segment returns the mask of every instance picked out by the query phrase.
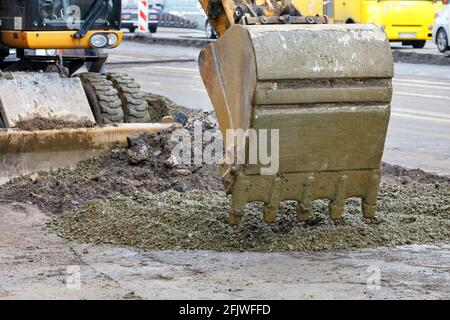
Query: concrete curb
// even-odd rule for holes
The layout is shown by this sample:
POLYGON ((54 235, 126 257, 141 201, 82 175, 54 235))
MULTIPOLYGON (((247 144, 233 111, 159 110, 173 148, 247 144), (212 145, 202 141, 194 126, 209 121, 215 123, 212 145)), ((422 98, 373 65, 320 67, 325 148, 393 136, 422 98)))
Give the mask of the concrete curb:
POLYGON ((415 64, 443 65, 450 65, 450 55, 440 54, 432 54, 412 52, 407 52, 400 50, 394 50, 392 51, 394 62, 399 62, 415 64))
POLYGON ((184 38, 164 38, 148 36, 133 34, 135 35, 124 35, 124 40, 134 42, 151 44, 168 45, 181 46, 186 47, 190 47, 203 48, 214 40, 210 39, 206 39, 184 38))

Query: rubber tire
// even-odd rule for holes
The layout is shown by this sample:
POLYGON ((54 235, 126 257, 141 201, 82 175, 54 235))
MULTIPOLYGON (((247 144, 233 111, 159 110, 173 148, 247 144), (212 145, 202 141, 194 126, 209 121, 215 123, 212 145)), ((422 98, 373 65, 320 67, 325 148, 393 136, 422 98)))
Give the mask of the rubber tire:
POLYGON ((126 123, 147 123, 151 121, 148 104, 142 91, 139 84, 135 80, 135 79, 128 75, 117 73, 107 73, 106 77, 112 84, 117 91, 119 98, 121 101, 122 109, 124 113, 124 119, 126 123))
POLYGON ((410 44, 414 47, 412 48, 420 49, 424 48, 424 47, 426 43, 426 41, 424 40, 414 40, 410 42, 412 43, 410 44))
POLYGON ((155 25, 153 25, 149 27, 150 34, 151 33, 156 33, 157 31, 157 27, 159 26, 155 25))
POLYGON ((132 33, 133 33, 137 30, 136 29, 135 27, 131 27, 133 28, 129 28, 129 32, 132 33))
POLYGON ((449 49, 448 35, 447 35, 446 31, 442 28, 438 30, 436 37, 436 44, 439 51, 439 52, 443 53, 447 50, 449 49), (437 43, 440 34, 443 34, 445 46, 443 47, 439 47, 437 43))
POLYGON ((103 75, 96 73, 82 73, 77 75, 81 81, 93 113, 97 124, 107 124, 124 123, 124 113, 122 109, 122 105, 117 92, 112 83, 103 75))

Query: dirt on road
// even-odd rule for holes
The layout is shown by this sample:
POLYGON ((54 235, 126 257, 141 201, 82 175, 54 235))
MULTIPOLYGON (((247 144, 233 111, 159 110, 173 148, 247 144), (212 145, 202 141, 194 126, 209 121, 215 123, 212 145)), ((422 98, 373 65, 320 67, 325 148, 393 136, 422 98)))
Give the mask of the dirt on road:
POLYGON ((416 52, 406 52, 402 50, 392 50, 394 62, 410 63, 415 64, 422 64, 439 65, 446 66, 450 65, 450 56, 440 53, 436 50, 435 54, 422 53, 416 52))
MULTIPOLYGON (((100 157, 79 163, 74 170, 65 169, 37 173, 15 179, 0 187, 0 299, 26 298, 37 299, 71 298, 76 299, 206 298, 303 299, 327 298, 331 299, 362 298, 449 298, 449 245, 441 244, 450 242, 450 178, 386 164, 382 167, 383 174, 377 217, 372 220, 363 219, 359 199, 348 199, 343 219, 334 223, 327 215, 327 201, 315 201, 311 220, 300 223, 295 217, 295 202, 283 202, 278 220, 272 225, 264 223, 261 215, 262 203, 247 205, 246 216, 240 226, 227 225, 228 201, 219 178, 218 169, 215 165, 185 165, 175 162, 170 153, 173 144, 170 138, 172 129, 153 135, 130 136, 127 148, 117 149, 100 157), (381 273, 380 288, 371 289, 367 281, 374 270, 381 273)), ((200 113, 202 130, 218 130, 211 114, 200 113)), ((193 120, 184 127, 193 131, 193 120)), ((180 109, 174 109, 173 117, 180 113, 180 109)))
MULTIPOLYGON (((171 139, 172 133, 179 125, 153 135, 130 136, 127 148, 114 150, 105 156, 80 163, 74 171, 64 169, 16 179, 0 188, 0 201, 15 204, 25 203, 37 205, 41 210, 57 214, 50 225, 62 238, 87 242, 129 245, 144 249, 205 249, 221 251, 298 251, 344 249, 422 243, 450 242, 450 178, 433 175, 419 170, 411 170, 387 164, 383 165, 383 180, 379 197, 378 215, 370 221, 362 217, 359 199, 348 199, 346 205, 346 213, 341 220, 334 222, 328 217, 326 200, 314 201, 312 218, 306 222, 299 222, 295 216, 295 202, 283 202, 277 221, 271 225, 264 223, 261 218, 262 204, 254 203, 248 205, 243 223, 238 226, 231 226, 227 224, 228 201, 219 178, 218 169, 216 165, 187 165, 176 162, 171 153, 174 143, 171 139)), ((199 120, 203 130, 218 130, 212 114, 204 114, 199 120)), ((193 130, 194 124, 193 119, 185 125, 188 130, 193 130)))
MULTIPOLYGON (((182 113, 191 118, 201 116, 204 112, 201 110, 193 110, 177 104, 166 97, 149 93, 145 93, 145 98, 148 104, 148 109, 150 113, 152 122, 159 122, 166 116, 176 117, 178 114, 182 113)), ((91 128, 98 125, 88 120, 82 120, 72 121, 56 118, 48 118, 37 116, 32 118, 18 121, 15 126, 17 129, 26 131, 49 130, 73 129, 80 128, 91 128)))
POLYGON ((281 253, 237 252, 220 252, 197 250, 181 251, 145 251, 117 245, 103 245, 73 242, 59 237, 44 225, 51 217, 32 206, 24 206, 22 211, 0 204, 0 299, 205 299, 450 299, 450 245, 412 245, 403 247, 323 252, 285 252, 281 253), (380 275, 379 285, 371 280, 376 273, 380 275))
POLYGON ((68 121, 60 119, 54 118, 35 117, 31 119, 23 120, 17 122, 15 127, 20 130, 30 131, 43 130, 59 130, 64 129, 87 128, 91 128, 96 126, 94 123, 88 120, 68 121))

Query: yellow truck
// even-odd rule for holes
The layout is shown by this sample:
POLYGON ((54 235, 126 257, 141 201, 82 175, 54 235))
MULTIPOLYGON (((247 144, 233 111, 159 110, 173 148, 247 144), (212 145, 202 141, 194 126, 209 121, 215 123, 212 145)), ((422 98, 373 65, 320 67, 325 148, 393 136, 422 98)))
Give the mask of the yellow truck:
POLYGON ((292 0, 293 3, 299 8, 303 15, 314 16, 317 14, 323 14, 324 8, 323 9, 324 1, 322 0, 292 0))
POLYGON ((411 45, 415 48, 423 48, 427 39, 432 40, 432 31, 435 14, 441 10, 443 6, 442 1, 434 0, 391 0, 387 1, 381 0, 326 0, 323 5, 324 12, 330 19, 336 23, 371 23, 380 27, 386 32, 387 36, 390 41, 400 41, 405 45, 411 45))

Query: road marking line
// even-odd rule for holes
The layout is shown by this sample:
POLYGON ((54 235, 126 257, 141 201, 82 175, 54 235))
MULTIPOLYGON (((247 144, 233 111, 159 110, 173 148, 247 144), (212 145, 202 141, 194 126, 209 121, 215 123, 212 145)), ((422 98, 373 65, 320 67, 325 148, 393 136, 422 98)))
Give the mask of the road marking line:
POLYGON ((394 95, 398 95, 411 96, 416 97, 433 99, 438 100, 445 100, 450 101, 450 97, 438 95, 426 94, 413 93, 398 91, 394 91, 394 95))
POLYGON ((196 88, 195 87, 191 89, 194 91, 205 92, 206 92, 206 89, 196 88))
MULTIPOLYGON (((163 70, 156 69, 156 70, 151 67, 133 67, 127 66, 127 70, 130 71, 130 70, 137 71, 141 73, 158 75, 159 76, 169 76, 174 75, 184 77, 195 78, 199 78, 201 77, 197 74, 190 73, 186 72, 176 72, 172 70, 167 70, 163 72, 162 73, 163 70)), ((114 66, 112 67, 116 68, 119 66, 114 66)), ((118 68, 122 68, 124 67, 120 67, 118 68)))
POLYGON ((162 83, 161 82, 145 81, 144 82, 140 81, 138 82, 143 85, 154 86, 162 86, 162 83))
POLYGON ((152 68, 159 69, 171 70, 178 71, 183 71, 197 73, 198 75, 198 70, 194 68, 186 68, 180 67, 162 66, 151 66, 152 68))
POLYGON ((395 108, 394 112, 398 112, 405 113, 420 115, 431 117, 444 118, 450 119, 450 114, 439 113, 433 112, 423 111, 414 109, 402 108, 395 108))
POLYGON ((450 119, 442 119, 429 117, 421 116, 414 115, 401 113, 395 112, 391 112, 391 115, 398 117, 401 117, 414 119, 418 119, 426 121, 443 122, 450 123, 450 119))
POLYGON ((417 127, 416 127, 409 129, 400 128, 394 127, 390 127, 388 132, 394 132, 399 133, 406 134, 409 136, 420 136, 421 139, 428 138, 428 139, 432 138, 442 140, 446 140, 450 141, 450 135, 448 134, 441 134, 433 132, 428 131, 427 128, 422 128, 423 130, 427 130, 425 134, 423 134, 419 131, 417 127))
MULTIPOLYGON (((413 83, 394 83, 394 87, 396 86, 413 87, 425 88, 438 90, 440 91, 449 92, 450 94, 450 90, 443 90, 440 88, 436 87, 436 85, 415 84, 413 83)), ((450 87, 450 83, 446 84, 450 87)))
POLYGON ((436 85, 450 85, 450 80, 448 81, 441 81, 425 80, 421 80, 402 78, 393 78, 394 82, 396 81, 399 82, 419 83, 423 84, 436 85))

